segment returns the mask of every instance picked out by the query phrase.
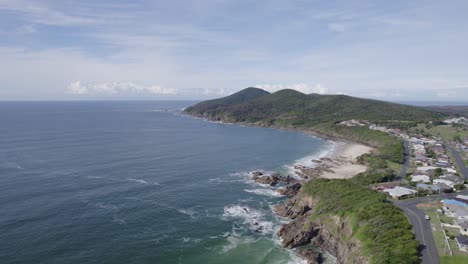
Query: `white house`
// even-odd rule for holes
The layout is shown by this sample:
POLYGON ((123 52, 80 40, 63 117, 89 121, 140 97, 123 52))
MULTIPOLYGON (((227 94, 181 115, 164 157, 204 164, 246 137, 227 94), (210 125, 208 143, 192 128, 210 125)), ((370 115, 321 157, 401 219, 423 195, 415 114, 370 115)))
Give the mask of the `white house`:
POLYGON ((435 179, 434 178, 433 183, 436 184, 442 183, 447 185, 453 188, 456 183, 452 181, 445 179, 435 179))
POLYGON ((429 176, 425 175, 414 175, 411 177, 411 181, 414 182, 429 183, 430 181, 430 180, 429 176))
POLYGON ((396 186, 396 187, 388 189, 384 189, 383 192, 385 192, 389 194, 392 198, 397 199, 402 198, 400 197, 410 196, 415 194, 418 193, 414 190, 407 188, 396 186))

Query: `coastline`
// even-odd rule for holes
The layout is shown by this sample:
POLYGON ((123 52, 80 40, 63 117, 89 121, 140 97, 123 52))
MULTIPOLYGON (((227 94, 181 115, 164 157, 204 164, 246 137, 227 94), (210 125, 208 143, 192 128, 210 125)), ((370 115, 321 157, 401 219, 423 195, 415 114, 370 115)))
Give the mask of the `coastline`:
MULTIPOLYGON (((280 229, 275 231, 275 235, 281 242, 281 246, 286 249, 292 250, 298 258, 302 259, 306 263, 324 263, 323 254, 316 250, 304 250, 285 246, 283 242, 283 237, 302 229, 304 226, 298 226, 293 230, 289 230, 286 234, 283 228, 291 223, 294 225, 296 215, 289 215, 279 212, 277 208, 286 208, 291 200, 296 201, 301 195, 300 187, 289 191, 288 188, 300 184, 299 186, 309 181, 317 178, 338 179, 348 179, 366 170, 366 166, 357 163, 357 158, 362 155, 374 151, 375 149, 366 145, 337 137, 330 136, 310 130, 277 126, 267 126, 241 122, 235 123, 231 123, 220 121, 215 121, 202 117, 195 116, 187 113, 181 113, 193 118, 202 119, 210 122, 228 125, 233 125, 268 128, 298 132, 327 141, 331 141, 333 144, 332 148, 313 157, 305 157, 295 162, 294 167, 295 173, 301 177, 296 183, 283 183, 284 176, 280 176, 280 180, 274 183, 257 181, 260 179, 266 179, 271 180, 272 175, 262 175, 259 177, 250 177, 258 183, 274 186, 278 183, 283 184, 284 188, 277 189, 280 195, 290 198, 273 206, 272 210, 275 215, 288 219, 288 221, 283 223, 280 229), (311 158, 312 165, 306 167, 299 162, 303 161, 307 161, 307 158, 311 158), (309 176, 306 170, 313 173, 309 176)), ((337 257, 328 250, 326 248, 322 248, 326 255, 337 257)), ((254 175, 256 172, 249 172, 254 175)))
POLYGON ((319 176, 319 178, 336 179, 347 179, 351 178, 356 175, 367 170, 367 166, 357 163, 357 158, 362 155, 371 152, 375 149, 361 144, 355 143, 349 143, 347 142, 342 145, 338 144, 337 149, 331 153, 330 157, 334 162, 332 163, 336 164, 319 176))

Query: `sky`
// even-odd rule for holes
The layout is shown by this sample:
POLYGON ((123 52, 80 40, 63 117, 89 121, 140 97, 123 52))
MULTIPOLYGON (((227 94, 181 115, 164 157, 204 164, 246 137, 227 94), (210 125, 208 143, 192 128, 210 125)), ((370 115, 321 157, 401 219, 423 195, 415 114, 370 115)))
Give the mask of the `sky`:
POLYGON ((78 1, 0 0, 0 100, 29 100, 184 99, 204 99, 225 96, 247 87, 258 87, 272 92, 287 88, 307 93, 340 94, 394 101, 447 101, 468 102, 468 0, 382 1, 319 1, 205 0, 201 1, 87 0, 78 1))

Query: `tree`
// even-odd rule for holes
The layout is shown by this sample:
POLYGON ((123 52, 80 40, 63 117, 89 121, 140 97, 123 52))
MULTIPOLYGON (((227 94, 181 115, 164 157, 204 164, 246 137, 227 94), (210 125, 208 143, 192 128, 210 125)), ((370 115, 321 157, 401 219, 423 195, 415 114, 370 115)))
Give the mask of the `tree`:
POLYGON ((438 177, 442 175, 443 171, 441 168, 436 168, 434 172, 434 177, 438 177))
POLYGON ((466 189, 466 186, 463 184, 462 183, 454 185, 454 189, 458 190, 459 191, 466 189))
POLYGON ((458 142, 462 142, 462 140, 460 134, 456 134, 453 138, 453 141, 458 142))

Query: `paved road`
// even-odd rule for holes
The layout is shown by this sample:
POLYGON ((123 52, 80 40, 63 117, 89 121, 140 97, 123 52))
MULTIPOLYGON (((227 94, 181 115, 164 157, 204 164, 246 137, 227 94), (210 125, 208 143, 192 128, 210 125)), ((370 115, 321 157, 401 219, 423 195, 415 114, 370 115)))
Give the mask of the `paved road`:
POLYGON ((405 177, 409 167, 410 155, 410 146, 408 141, 404 140, 404 160, 403 165, 400 171, 399 176, 397 179, 397 180, 401 180, 405 177))
POLYGON ((465 180, 468 180, 468 167, 466 167, 460 154, 459 151, 454 148, 454 147, 447 144, 447 146, 455 158, 455 162, 456 162, 461 171, 461 173, 465 180))
POLYGON ((422 261, 423 264, 439 264, 439 258, 436 245, 432 234, 432 230, 429 221, 425 220, 425 213, 416 207, 417 204, 442 198, 452 198, 460 194, 468 194, 468 190, 460 193, 454 193, 437 195, 426 197, 416 198, 399 201, 395 201, 394 204, 403 210, 405 214, 408 218, 412 225, 416 238, 420 243, 421 247, 422 261))

